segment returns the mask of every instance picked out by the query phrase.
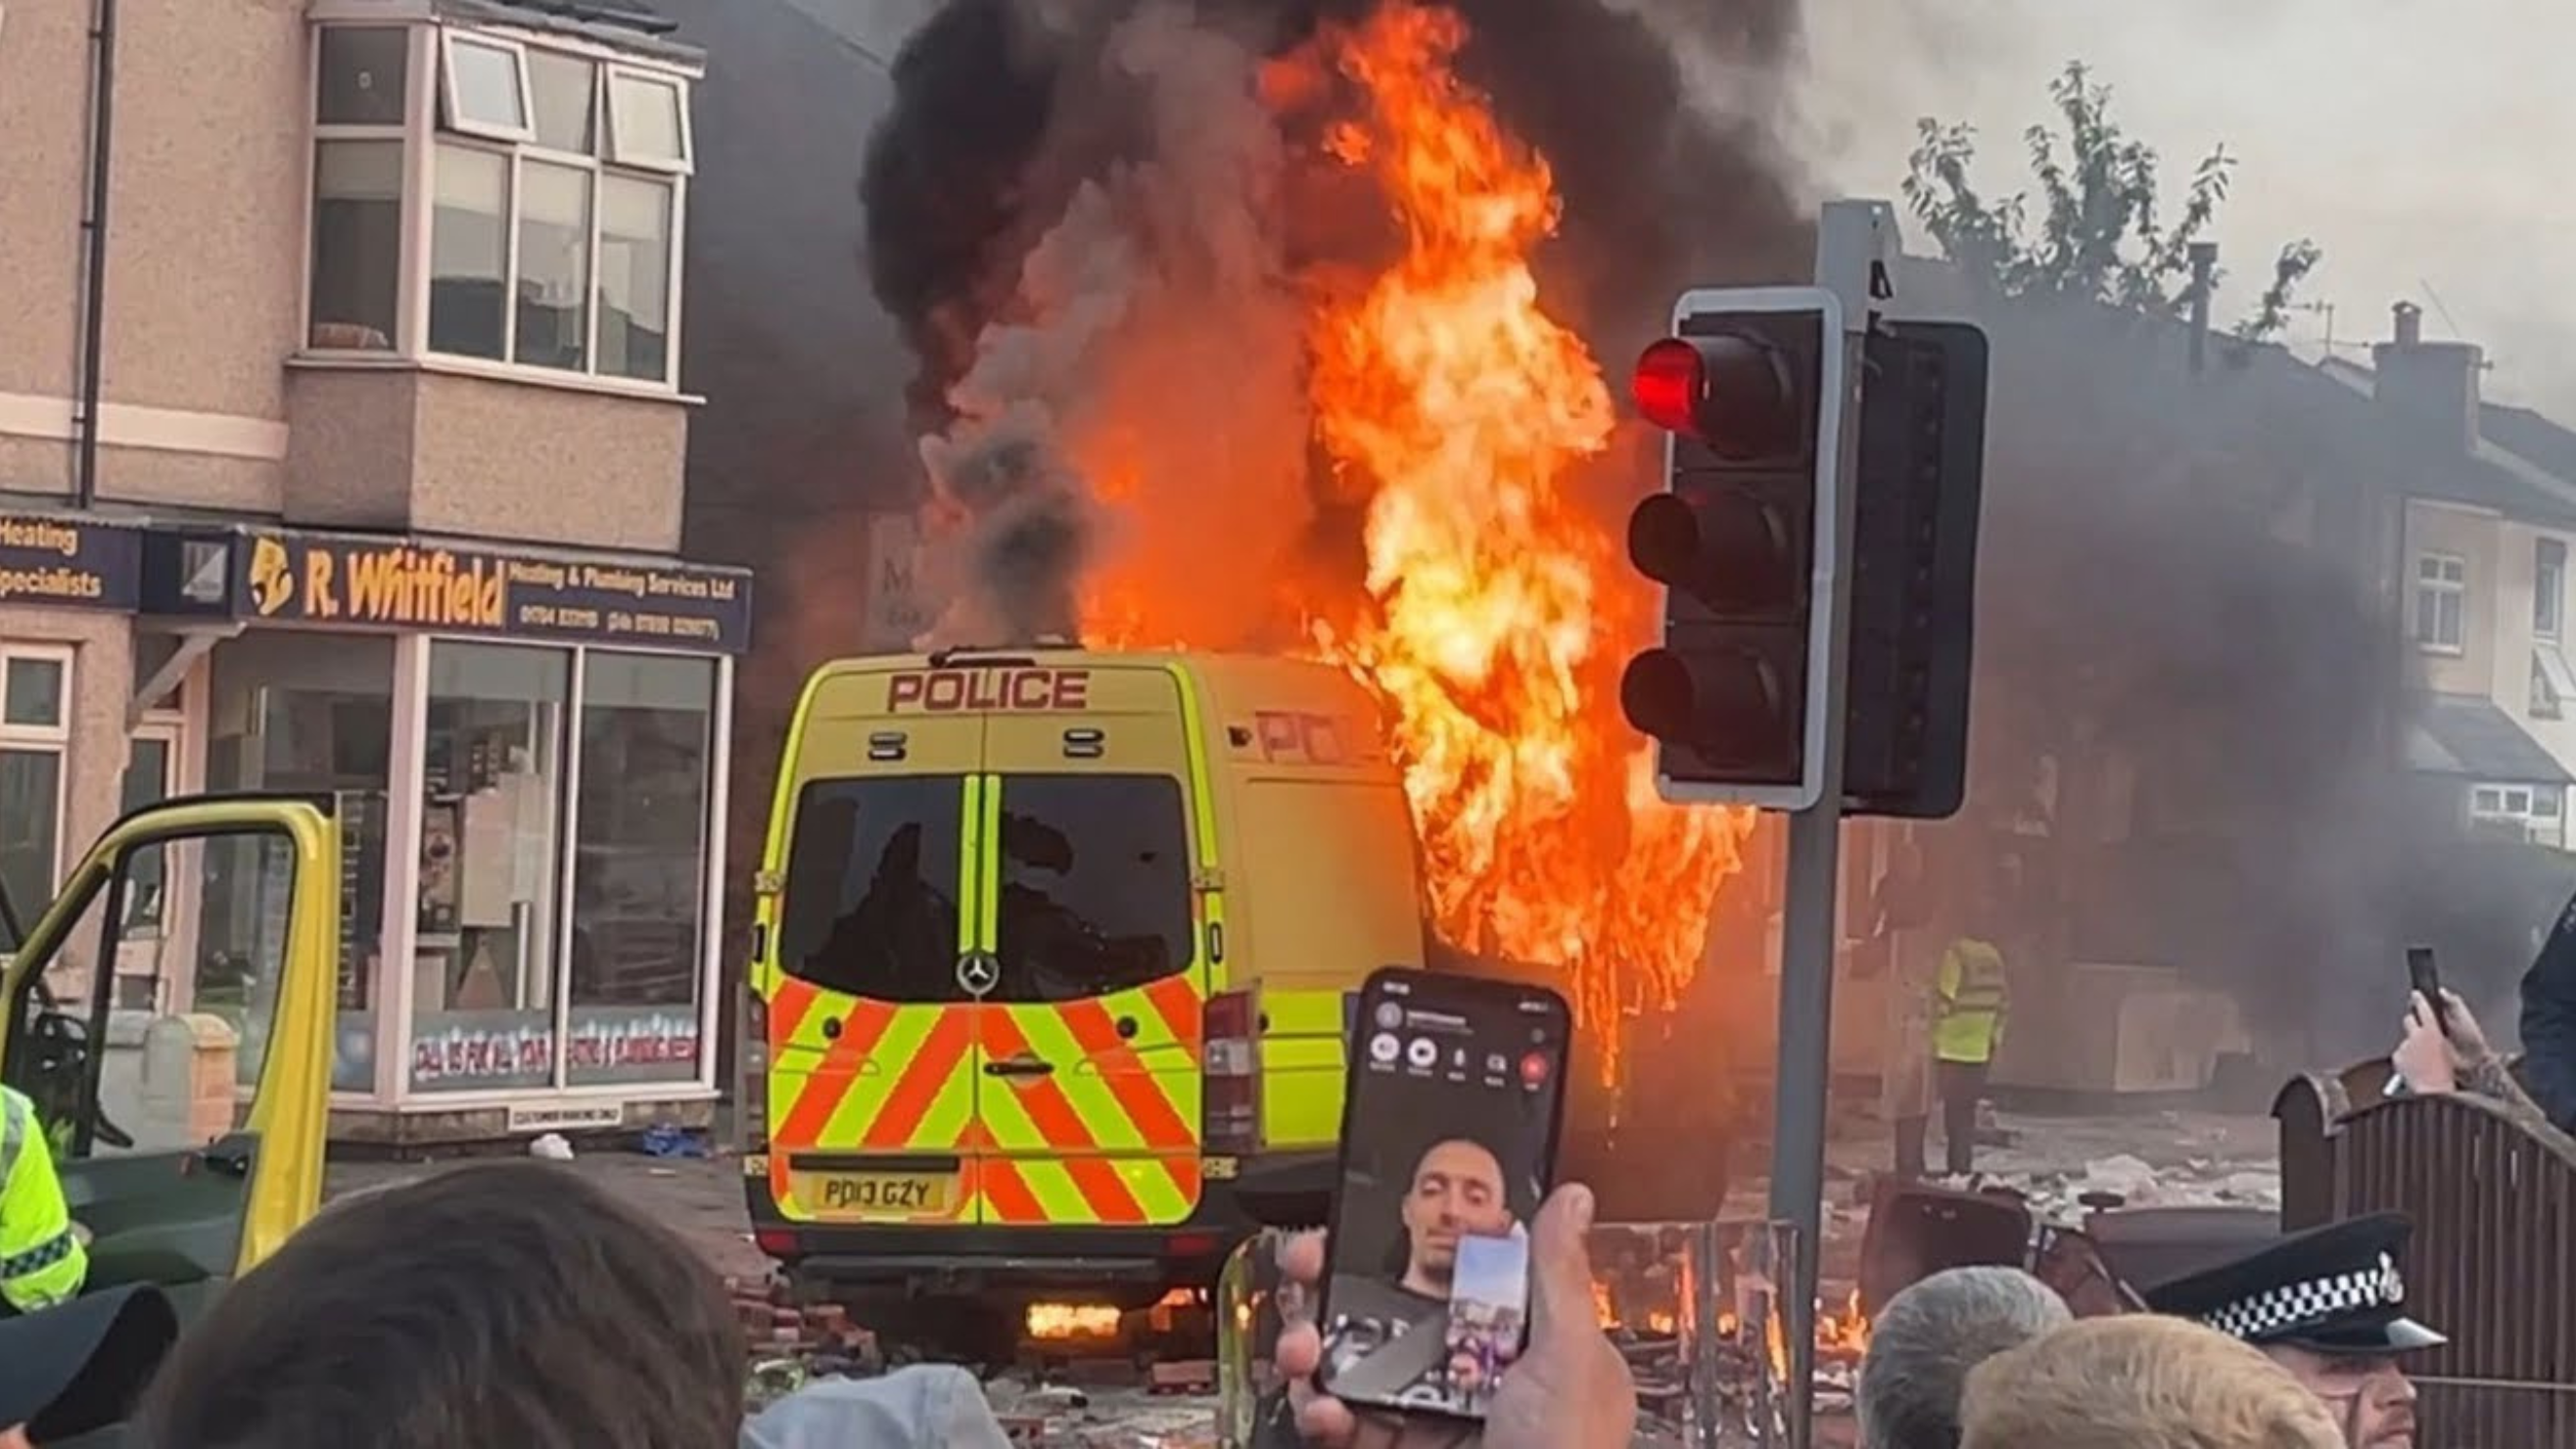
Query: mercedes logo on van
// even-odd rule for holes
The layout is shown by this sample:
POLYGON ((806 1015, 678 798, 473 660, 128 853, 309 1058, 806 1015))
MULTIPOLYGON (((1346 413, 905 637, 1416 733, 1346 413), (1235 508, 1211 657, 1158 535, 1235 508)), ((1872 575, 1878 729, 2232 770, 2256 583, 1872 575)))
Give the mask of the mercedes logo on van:
POLYGON ((972 996, 980 998, 994 989, 999 982, 999 968, 997 959, 989 954, 977 953, 960 958, 957 970, 957 979, 962 989, 972 996))

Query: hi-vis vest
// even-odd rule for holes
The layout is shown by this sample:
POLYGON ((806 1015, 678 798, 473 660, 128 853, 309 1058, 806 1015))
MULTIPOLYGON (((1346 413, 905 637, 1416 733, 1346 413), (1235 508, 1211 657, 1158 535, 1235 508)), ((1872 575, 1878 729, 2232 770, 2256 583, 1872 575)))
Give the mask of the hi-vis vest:
POLYGON ((1985 941, 1963 937, 1953 942, 1944 953, 1937 974, 1933 1039, 1934 1055, 1940 1060, 1965 1063, 1989 1062, 2000 1034, 2007 993, 2003 962, 1998 949, 1985 941))
POLYGON ((31 1100, 14 1089, 0 1087, 0 1298, 24 1314, 76 1297, 83 1284, 88 1266, 86 1251, 76 1236, 43 1125, 31 1100))

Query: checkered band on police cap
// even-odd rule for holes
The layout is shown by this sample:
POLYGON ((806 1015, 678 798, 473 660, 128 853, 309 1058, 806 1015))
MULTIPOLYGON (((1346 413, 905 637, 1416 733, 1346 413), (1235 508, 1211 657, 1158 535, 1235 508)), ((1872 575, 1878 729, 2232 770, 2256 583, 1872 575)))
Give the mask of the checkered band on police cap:
POLYGON ((2401 1306, 2404 1286, 2392 1255, 2380 1253, 2376 1266, 2272 1288, 2236 1301, 2203 1316, 2202 1322, 2235 1338, 2252 1341, 2329 1321, 2341 1315, 2401 1306))

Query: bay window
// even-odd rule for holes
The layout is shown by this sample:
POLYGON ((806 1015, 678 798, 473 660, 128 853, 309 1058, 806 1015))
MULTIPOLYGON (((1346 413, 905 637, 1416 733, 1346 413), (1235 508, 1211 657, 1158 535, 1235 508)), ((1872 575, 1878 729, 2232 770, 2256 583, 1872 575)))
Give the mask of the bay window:
POLYGON ((315 139, 308 344, 313 353, 381 352, 467 359, 542 376, 581 375, 657 387, 675 386, 681 235, 692 156, 687 75, 598 48, 536 36, 449 27, 337 24, 319 26, 315 50, 315 139), (427 211, 427 227, 411 230, 415 208, 427 211))

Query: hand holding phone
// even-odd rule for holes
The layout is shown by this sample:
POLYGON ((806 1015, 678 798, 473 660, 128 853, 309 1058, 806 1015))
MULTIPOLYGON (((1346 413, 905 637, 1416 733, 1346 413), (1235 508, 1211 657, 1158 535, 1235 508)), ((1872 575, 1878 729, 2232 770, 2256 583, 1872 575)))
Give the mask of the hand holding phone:
MULTIPOLYGON (((1594 1274, 1588 1246, 1595 1204, 1587 1188, 1568 1184, 1550 1193, 1529 1232, 1531 1323, 1528 1342, 1498 1386, 1481 1426, 1447 1416, 1356 1414, 1350 1405, 1317 1392, 1310 1383, 1323 1361, 1324 1341, 1306 1308, 1307 1294, 1282 1295, 1283 1322, 1275 1365, 1289 1383, 1298 1434, 1319 1449, 1503 1449, 1631 1449, 1638 1415, 1635 1381, 1624 1356, 1598 1324, 1592 1301, 1594 1274)), ((1278 1255, 1284 1286, 1313 1287, 1325 1278, 1327 1233, 1309 1232, 1285 1240, 1278 1255)))
POLYGON ((1375 974, 1360 993, 1345 1101, 1341 1168, 1319 1318, 1324 1337, 1321 1371, 1327 1390, 1353 1407, 1481 1420, 1524 1351, 1531 1303, 1530 1224, 1549 1185, 1560 1126, 1571 1017, 1563 997, 1542 987, 1396 968, 1375 974))

